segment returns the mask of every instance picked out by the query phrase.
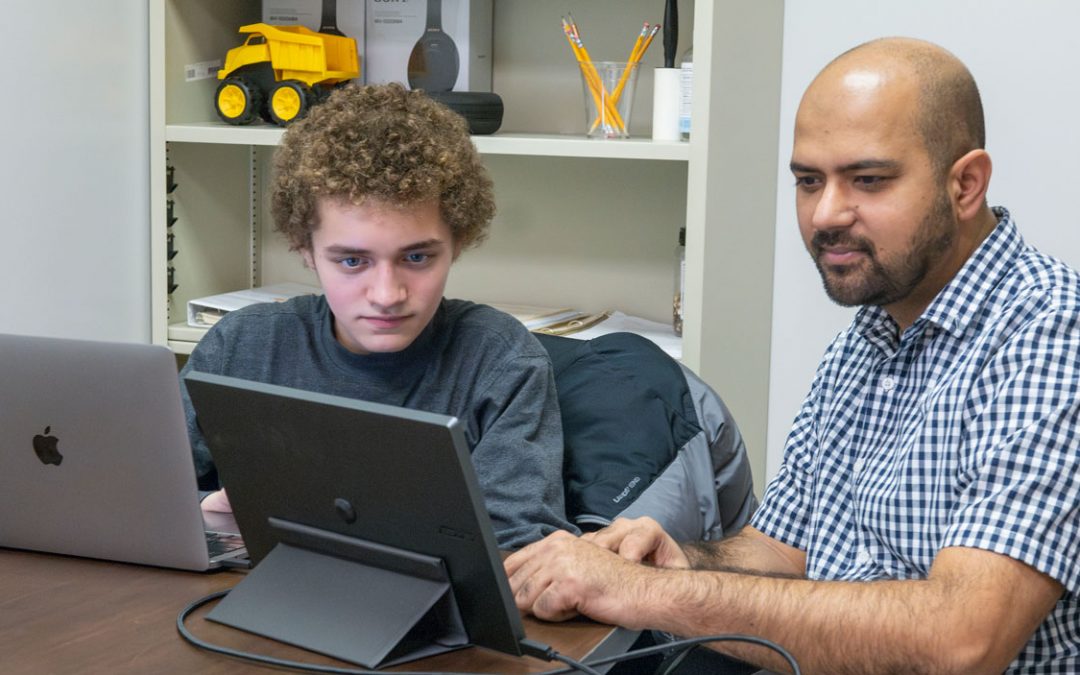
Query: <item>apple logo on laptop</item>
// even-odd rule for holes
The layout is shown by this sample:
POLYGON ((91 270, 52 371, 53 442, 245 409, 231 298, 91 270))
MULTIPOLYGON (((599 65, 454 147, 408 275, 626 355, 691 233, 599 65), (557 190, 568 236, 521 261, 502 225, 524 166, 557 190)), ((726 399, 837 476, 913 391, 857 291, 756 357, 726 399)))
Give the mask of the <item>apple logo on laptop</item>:
POLYGON ((57 437, 50 434, 51 426, 47 426, 42 434, 35 435, 32 442, 35 453, 43 464, 49 464, 60 465, 63 459, 62 455, 59 451, 57 446, 59 441, 57 437))

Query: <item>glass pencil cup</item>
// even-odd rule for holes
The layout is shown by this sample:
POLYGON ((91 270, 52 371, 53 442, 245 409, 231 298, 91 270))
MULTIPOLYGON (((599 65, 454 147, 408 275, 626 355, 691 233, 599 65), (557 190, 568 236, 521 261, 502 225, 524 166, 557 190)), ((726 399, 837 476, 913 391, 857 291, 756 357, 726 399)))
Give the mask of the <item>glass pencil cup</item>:
POLYGON ((628 138, 630 121, 639 63, 603 61, 579 61, 583 87, 586 123, 586 135, 590 138, 613 139, 628 138))

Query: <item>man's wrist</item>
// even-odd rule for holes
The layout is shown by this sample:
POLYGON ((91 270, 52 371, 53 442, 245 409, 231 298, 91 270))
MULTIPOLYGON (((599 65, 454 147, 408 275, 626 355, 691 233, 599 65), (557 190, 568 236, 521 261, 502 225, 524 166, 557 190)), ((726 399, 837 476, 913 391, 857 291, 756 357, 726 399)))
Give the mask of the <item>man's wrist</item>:
POLYGON ((707 542, 684 542, 679 544, 682 551, 688 562, 690 569, 708 569, 712 568, 710 562, 715 561, 716 557, 715 553, 707 542))
POLYGON ((695 621, 702 617, 690 618, 686 608, 708 606, 714 603, 719 587, 717 576, 713 573, 677 568, 646 568, 649 573, 638 580, 642 585, 633 585, 636 592, 632 593, 635 603, 630 609, 634 627, 641 629, 657 629, 675 634, 692 635, 698 628, 695 621))
POLYGON ((634 565, 629 574, 614 580, 616 590, 609 597, 621 598, 617 612, 619 617, 612 623, 636 630, 643 630, 653 627, 656 615, 664 612, 663 604, 665 600, 663 593, 658 592, 662 574, 667 570, 644 565, 634 565))

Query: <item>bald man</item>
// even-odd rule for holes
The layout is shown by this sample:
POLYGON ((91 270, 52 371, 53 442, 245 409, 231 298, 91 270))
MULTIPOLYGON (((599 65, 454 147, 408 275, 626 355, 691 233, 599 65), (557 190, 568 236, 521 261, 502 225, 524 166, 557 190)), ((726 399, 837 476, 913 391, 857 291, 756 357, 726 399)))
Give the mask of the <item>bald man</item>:
MULTIPOLYGON (((798 109, 792 158, 800 233, 831 298, 842 305, 861 306, 850 326, 828 347, 786 444, 783 462, 750 526, 721 543, 677 544, 651 520, 623 521, 583 538, 555 534, 507 558, 506 567, 519 608, 555 621, 581 613, 604 622, 689 636, 736 632, 764 637, 789 649, 806 673, 1080 673, 1080 302, 1080 275, 1025 244, 1008 212, 985 203, 991 171, 977 86, 962 62, 934 44, 891 38, 862 45, 831 62, 809 86, 798 109)), ((781 671, 785 663, 763 648, 719 644, 718 649, 758 666, 781 671)))

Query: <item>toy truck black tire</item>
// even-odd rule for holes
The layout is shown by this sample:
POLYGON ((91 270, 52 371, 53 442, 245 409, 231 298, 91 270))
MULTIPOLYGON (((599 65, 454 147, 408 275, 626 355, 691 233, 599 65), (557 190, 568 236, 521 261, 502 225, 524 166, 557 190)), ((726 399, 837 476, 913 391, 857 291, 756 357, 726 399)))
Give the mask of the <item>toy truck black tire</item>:
POLYGON ((215 109, 222 120, 228 123, 236 125, 246 125, 258 118, 263 107, 264 93, 252 82, 242 77, 228 77, 219 84, 214 97, 215 109))
POLYGON ((273 121, 280 126, 285 126, 293 121, 304 117, 316 98, 311 88, 304 83, 296 80, 285 80, 276 84, 270 91, 266 106, 273 121))

